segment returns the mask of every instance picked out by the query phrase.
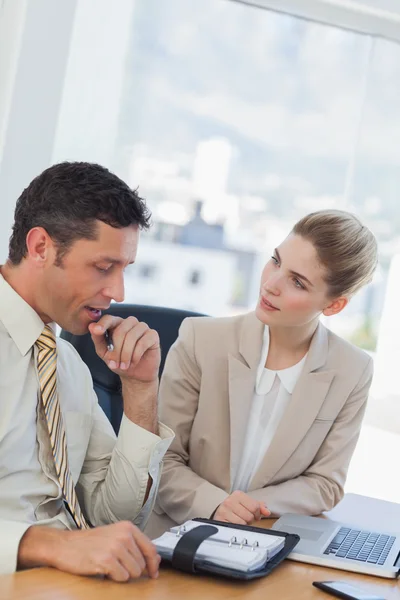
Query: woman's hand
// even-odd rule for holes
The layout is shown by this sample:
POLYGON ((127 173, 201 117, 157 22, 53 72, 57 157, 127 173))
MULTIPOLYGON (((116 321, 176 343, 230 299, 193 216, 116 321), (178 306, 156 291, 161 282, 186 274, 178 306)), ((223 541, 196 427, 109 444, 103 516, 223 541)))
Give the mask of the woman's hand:
POLYGON ((264 503, 253 499, 245 493, 241 491, 235 491, 219 505, 213 516, 213 519, 238 524, 247 525, 254 521, 261 520, 262 517, 269 517, 271 513, 264 503))

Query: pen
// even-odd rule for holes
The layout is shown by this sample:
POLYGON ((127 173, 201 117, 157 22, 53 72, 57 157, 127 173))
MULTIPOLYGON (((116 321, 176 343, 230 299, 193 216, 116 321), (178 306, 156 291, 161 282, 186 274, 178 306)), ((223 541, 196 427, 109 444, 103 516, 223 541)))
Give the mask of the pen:
POLYGON ((106 340, 107 348, 108 351, 112 351, 114 350, 114 346, 109 332, 106 330, 104 335, 106 340))

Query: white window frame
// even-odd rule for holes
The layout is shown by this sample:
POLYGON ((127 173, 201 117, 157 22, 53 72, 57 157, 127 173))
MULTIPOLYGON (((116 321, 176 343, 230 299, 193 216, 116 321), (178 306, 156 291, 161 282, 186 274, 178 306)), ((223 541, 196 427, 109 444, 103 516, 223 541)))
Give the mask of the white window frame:
POLYGON ((387 8, 383 7, 384 0, 366 3, 361 0, 230 0, 230 1, 263 9, 271 10, 318 22, 351 30, 355 32, 381 37, 391 41, 400 42, 400 1, 398 10, 394 10, 391 4, 386 0, 387 8))

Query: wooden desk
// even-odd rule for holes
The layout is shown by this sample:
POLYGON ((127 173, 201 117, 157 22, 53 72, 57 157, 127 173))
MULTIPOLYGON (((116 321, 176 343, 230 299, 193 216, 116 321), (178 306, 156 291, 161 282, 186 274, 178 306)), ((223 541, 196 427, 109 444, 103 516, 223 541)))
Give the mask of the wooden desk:
MULTIPOLYGON (((73 576, 50 569, 37 569, 0 577, 0 600, 130 600, 135 599, 148 600, 208 600, 244 598, 246 600, 328 600, 330 596, 318 590, 311 585, 314 580, 348 580, 360 585, 388 600, 400 600, 400 581, 384 579, 293 562, 287 560, 268 577, 251 582, 233 582, 219 578, 200 576, 191 576, 166 568, 161 569, 159 579, 155 581, 145 578, 125 584, 119 584, 104 580, 73 576)), ((265 520, 262 525, 268 527, 272 525, 273 520, 265 520)))

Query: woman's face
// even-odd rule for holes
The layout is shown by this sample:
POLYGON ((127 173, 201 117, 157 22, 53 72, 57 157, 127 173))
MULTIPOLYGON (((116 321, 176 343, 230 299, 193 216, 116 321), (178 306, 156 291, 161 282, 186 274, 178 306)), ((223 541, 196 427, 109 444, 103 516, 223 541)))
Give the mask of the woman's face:
POLYGON ((256 311, 257 319, 270 326, 301 326, 316 318, 331 305, 332 301, 328 296, 328 287, 324 280, 325 270, 319 263, 314 246, 308 241, 298 235, 290 234, 278 248, 274 250, 272 257, 265 266, 261 277, 260 296, 256 311))

